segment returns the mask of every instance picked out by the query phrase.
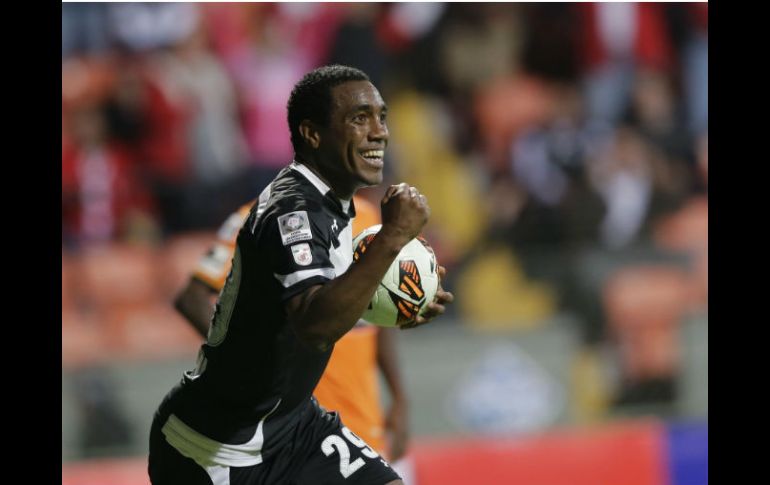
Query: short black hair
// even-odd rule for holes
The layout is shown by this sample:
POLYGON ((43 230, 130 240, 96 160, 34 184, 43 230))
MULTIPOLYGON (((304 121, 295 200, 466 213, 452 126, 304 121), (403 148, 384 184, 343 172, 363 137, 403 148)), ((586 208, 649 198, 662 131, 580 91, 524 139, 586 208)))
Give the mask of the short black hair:
POLYGON ((287 105, 287 115, 292 145, 296 153, 302 145, 302 140, 299 130, 299 126, 303 119, 308 119, 320 125, 326 125, 330 120, 332 99, 331 94, 332 87, 351 81, 371 81, 367 74, 356 68, 334 64, 320 67, 306 74, 294 87, 290 95, 287 105))

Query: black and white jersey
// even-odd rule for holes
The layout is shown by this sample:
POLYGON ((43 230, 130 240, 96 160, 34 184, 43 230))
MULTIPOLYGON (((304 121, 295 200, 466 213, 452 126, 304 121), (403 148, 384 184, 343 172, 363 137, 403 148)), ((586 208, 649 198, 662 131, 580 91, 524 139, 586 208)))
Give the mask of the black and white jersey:
POLYGON ((201 348, 197 370, 186 373, 183 382, 168 395, 172 412, 162 429, 167 441, 181 453, 198 461, 230 466, 250 466, 258 463, 289 441, 303 413, 310 412, 310 399, 331 354, 331 350, 321 351, 306 346, 300 342, 287 322, 284 306, 287 300, 315 285, 323 284, 344 273, 352 262, 352 237, 351 220, 356 213, 352 202, 336 198, 325 183, 303 164, 294 163, 281 171, 255 203, 239 233, 229 275, 218 299, 207 341, 201 348))

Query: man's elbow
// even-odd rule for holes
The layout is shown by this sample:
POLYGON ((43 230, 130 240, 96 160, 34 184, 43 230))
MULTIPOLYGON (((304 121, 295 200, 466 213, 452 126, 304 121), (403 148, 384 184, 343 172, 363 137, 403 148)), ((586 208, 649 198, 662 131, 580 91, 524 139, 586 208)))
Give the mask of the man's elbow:
POLYGON ((326 351, 332 347, 342 336, 328 327, 321 324, 309 324, 306 322, 292 322, 292 326, 295 334, 300 341, 306 346, 322 352, 326 351))

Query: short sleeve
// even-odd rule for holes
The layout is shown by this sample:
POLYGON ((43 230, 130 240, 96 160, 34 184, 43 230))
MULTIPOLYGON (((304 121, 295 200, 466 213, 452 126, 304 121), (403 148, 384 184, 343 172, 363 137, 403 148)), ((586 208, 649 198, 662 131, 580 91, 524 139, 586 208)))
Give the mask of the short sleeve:
POLYGON ((259 249, 265 252, 270 270, 274 278, 282 286, 281 299, 285 301, 315 285, 326 283, 337 276, 330 255, 331 235, 329 219, 323 212, 308 209, 278 212, 265 218, 259 249))

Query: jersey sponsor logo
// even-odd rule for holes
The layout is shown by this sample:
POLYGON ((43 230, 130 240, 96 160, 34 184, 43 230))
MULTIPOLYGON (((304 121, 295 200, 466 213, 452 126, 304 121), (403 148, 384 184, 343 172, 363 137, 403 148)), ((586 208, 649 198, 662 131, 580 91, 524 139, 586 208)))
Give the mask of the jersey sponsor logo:
POLYGON ((290 245, 298 242, 312 239, 312 235, 308 217, 306 211, 296 211, 278 217, 278 223, 283 245, 290 245))
POLYGON ((294 260, 298 265, 303 266, 307 266, 312 263, 313 258, 312 256, 312 252, 308 243, 302 243, 292 246, 291 248, 294 260))

